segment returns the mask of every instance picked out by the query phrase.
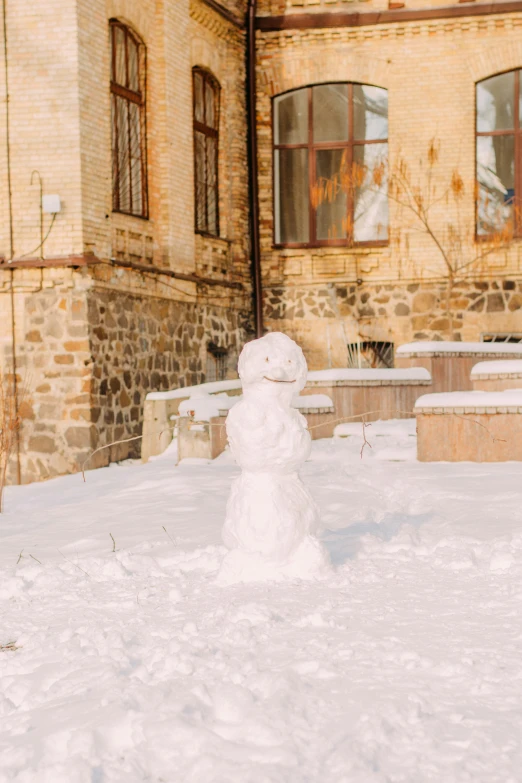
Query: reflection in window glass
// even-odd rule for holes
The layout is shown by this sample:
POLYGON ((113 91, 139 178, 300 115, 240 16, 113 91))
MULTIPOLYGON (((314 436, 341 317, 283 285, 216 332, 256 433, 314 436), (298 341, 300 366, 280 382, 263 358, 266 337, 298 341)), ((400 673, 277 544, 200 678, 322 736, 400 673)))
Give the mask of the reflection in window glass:
POLYGON ((332 184, 332 196, 318 205, 316 215, 316 236, 318 240, 334 240, 347 238, 347 194, 340 186, 340 173, 342 166, 344 149, 339 149, 318 150, 316 154, 316 179, 320 185, 324 181, 332 184))
POLYGON ((505 227, 512 217, 514 193, 515 171, 514 136, 510 134, 497 136, 477 136, 477 176, 479 187, 477 233, 484 235, 494 233, 505 227))
POLYGON ((274 103, 275 121, 275 144, 291 144, 306 143, 308 140, 308 89, 303 89, 286 94, 275 99, 274 103))
POLYGON ((210 73, 196 67, 193 71, 193 92, 194 114, 193 118, 195 169, 195 228, 197 232, 219 236, 219 197, 218 174, 219 134, 219 85, 210 73))
POLYGON ((275 155, 276 207, 276 241, 284 243, 307 243, 309 239, 309 194, 308 171, 308 149, 284 149, 277 151, 275 155))
POLYGON ((387 163, 387 144, 373 144, 371 145, 362 145, 354 147, 354 165, 361 173, 361 184, 356 188, 355 195, 354 224, 354 240, 357 242, 385 240, 388 238, 388 207, 386 167, 387 163))
POLYGON ((477 110, 477 132, 488 132, 498 130, 514 130, 514 82, 515 76, 514 72, 508 72, 488 79, 478 83, 476 92, 477 110))
POLYGON ((330 84, 317 86, 312 88, 313 121, 313 142, 348 141, 348 86, 344 84, 330 84))
POLYGON ((359 140, 373 140, 386 139, 388 135, 388 101, 387 90, 367 85, 353 85, 354 122, 354 139, 359 140))
POLYGON ((386 242, 388 235, 387 183, 385 175, 388 125, 388 108, 387 91, 377 87, 347 83, 333 83, 312 86, 279 96, 274 101, 274 168, 275 242, 281 244, 308 245, 349 244, 353 242, 386 242))

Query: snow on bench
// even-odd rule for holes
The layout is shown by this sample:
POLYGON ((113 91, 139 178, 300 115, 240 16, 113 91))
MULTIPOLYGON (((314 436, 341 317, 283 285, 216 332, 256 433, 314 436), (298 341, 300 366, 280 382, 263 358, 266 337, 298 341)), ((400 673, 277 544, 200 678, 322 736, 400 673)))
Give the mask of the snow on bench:
POLYGON ((471 379, 512 378, 522 378, 522 360, 495 360, 491 361, 483 361, 474 365, 471 371, 471 379))
POLYGON ((411 367, 409 368, 339 368, 315 371, 309 371, 307 378, 307 386, 311 387, 331 385, 354 385, 358 386, 367 385, 408 384, 431 384, 431 376, 428 370, 422 367, 411 367))
POLYGON ((408 343, 398 347, 396 352, 395 361, 397 366, 403 368, 420 365, 426 368, 432 375, 434 392, 446 392, 471 390, 474 386, 471 377, 471 370, 480 358, 497 358, 506 361, 522 360, 522 344, 490 342, 424 341, 408 343))
POLYGON ((444 341, 419 341, 405 344, 398 347, 396 351, 396 356, 424 356, 441 355, 441 354, 458 356, 482 354, 487 355, 513 355, 522 356, 522 343, 478 342, 444 341))
POLYGON ((420 397, 415 404, 415 413, 421 412, 438 414, 451 412, 460 413, 522 413, 522 389, 518 390, 494 391, 471 391, 427 394, 420 397))

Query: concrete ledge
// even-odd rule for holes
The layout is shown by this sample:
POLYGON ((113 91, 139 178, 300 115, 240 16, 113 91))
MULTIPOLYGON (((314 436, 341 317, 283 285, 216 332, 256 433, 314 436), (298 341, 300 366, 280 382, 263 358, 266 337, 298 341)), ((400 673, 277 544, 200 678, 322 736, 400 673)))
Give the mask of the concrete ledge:
POLYGON ((522 389, 522 360, 501 360, 497 361, 490 361, 480 362, 474 365, 471 371, 471 379, 474 390, 487 391, 498 391, 510 389, 522 389))
POLYGON ((397 367, 406 368, 419 365, 427 369, 433 378, 433 392, 443 392, 471 390, 474 386, 471 377, 472 368, 483 358, 500 360, 504 363, 522 360, 522 344, 505 343, 459 342, 426 342, 408 343, 397 348, 395 363, 397 367))
POLYGON ((522 389, 494 392, 475 391, 425 395, 418 400, 415 409, 417 420, 417 453, 419 461, 468 461, 479 462, 522 461, 522 389))

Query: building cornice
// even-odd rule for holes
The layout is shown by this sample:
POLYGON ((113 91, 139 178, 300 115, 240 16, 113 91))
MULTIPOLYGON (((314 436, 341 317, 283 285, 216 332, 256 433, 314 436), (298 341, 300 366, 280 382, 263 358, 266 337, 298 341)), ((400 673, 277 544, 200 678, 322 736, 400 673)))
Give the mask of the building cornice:
POLYGON ((278 16, 270 16, 256 17, 256 29, 262 32, 275 32, 287 30, 299 30, 333 28, 355 28, 387 24, 452 19, 467 17, 471 18, 503 14, 522 12, 522 0, 507 0, 498 2, 460 4, 421 9, 398 9, 370 12, 332 12, 294 13, 278 16))

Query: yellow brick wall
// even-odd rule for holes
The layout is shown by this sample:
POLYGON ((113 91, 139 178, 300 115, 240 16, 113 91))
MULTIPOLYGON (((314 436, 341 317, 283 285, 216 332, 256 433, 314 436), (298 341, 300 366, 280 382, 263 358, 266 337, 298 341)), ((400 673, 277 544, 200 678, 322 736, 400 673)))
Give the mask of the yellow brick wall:
MULTIPOLYGON (((404 157, 415 179, 419 157, 424 156, 432 138, 440 139, 439 181, 434 183, 440 193, 449 182, 453 171, 458 168, 467 187, 460 214, 467 233, 474 234, 475 82, 499 72, 522 67, 522 15, 513 13, 482 17, 377 25, 371 27, 298 30, 257 34, 257 85, 262 262, 265 291, 265 312, 269 328, 288 328, 297 336, 311 334, 314 313, 302 314, 302 308, 286 307, 289 314, 282 318, 278 300, 271 306, 272 289, 277 288, 277 298, 295 301, 297 289, 313 297, 321 286, 348 286, 358 280, 367 288, 387 282, 400 288, 421 281, 425 285, 434 284, 446 275, 441 257, 427 237, 404 229, 403 238, 408 235, 409 251, 391 243, 388 247, 368 249, 323 248, 316 250, 275 248, 273 242, 272 142, 271 101, 276 94, 310 84, 333 81, 351 81, 376 85, 388 89, 389 111, 389 152, 391 161, 404 157)), ((521 310, 507 311, 470 317, 460 331, 461 339, 478 339, 482 330, 522 331, 521 310)), ((522 278, 522 242, 514 241, 509 250, 492 254, 479 270, 482 278, 522 278)), ((366 319, 365 333, 384 336, 398 343, 424 333, 408 319, 395 318, 393 312, 379 315, 375 307, 375 317, 366 319)), ((331 327, 357 333, 361 322, 354 307, 353 317, 330 312, 331 327)), ((449 218, 444 202, 435 212, 435 226, 440 232, 449 218)), ((398 214, 390 202, 391 231, 397 230, 398 214)), ((321 338, 323 360, 327 362, 328 336, 321 338)))

